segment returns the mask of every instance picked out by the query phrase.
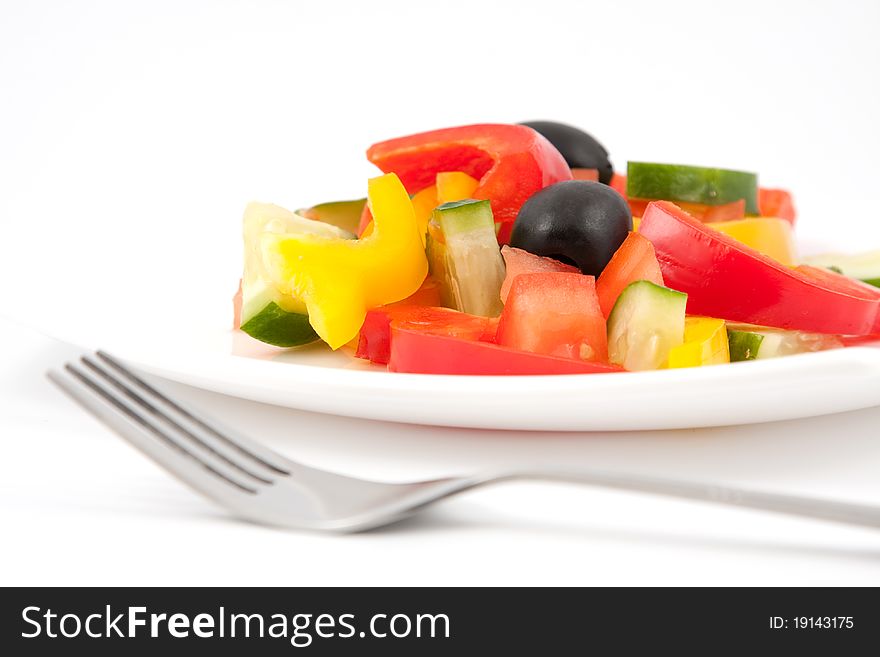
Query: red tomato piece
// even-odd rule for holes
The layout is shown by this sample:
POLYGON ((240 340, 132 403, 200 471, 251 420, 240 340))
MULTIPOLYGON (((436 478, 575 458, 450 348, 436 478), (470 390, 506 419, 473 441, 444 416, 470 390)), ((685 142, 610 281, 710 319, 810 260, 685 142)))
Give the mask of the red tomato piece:
POLYGON ((638 232, 653 243, 666 285, 688 294, 688 313, 766 326, 830 334, 865 335, 880 331, 880 298, 875 290, 832 272, 804 268, 790 269, 729 237, 704 225, 670 202, 649 203, 638 232))
POLYGON ((607 361, 607 341, 606 324, 597 297, 594 277, 576 273, 544 272, 518 275, 514 280, 500 320, 496 340, 498 344, 519 350, 587 361, 607 361))
POLYGON ((591 362, 520 351, 495 344, 458 338, 405 328, 393 327, 389 371, 428 374, 468 375, 543 375, 609 373, 625 371, 620 367, 605 363, 591 362))
POLYGON ((506 265, 506 275, 500 291, 501 300, 506 303, 509 291, 514 279, 519 275, 524 273, 557 272, 581 273, 577 267, 557 261, 551 258, 536 255, 524 250, 504 245, 501 250, 506 265))
POLYGON ((571 171, 557 149, 541 135, 527 126, 500 124, 481 124, 437 130, 389 140, 375 144, 368 149, 367 158, 386 173, 395 172, 411 194, 434 184, 437 173, 447 171, 461 171, 480 181, 473 195, 474 199, 489 199, 496 223, 500 223, 499 241, 504 239, 522 204, 537 191, 556 182, 572 179, 571 171))
POLYGON ((614 173, 610 182, 610 186, 623 196, 625 198, 627 198, 627 179, 626 175, 614 173))
POLYGON ((393 328, 400 327, 415 331, 427 331, 435 334, 451 336, 474 341, 483 340, 490 341, 494 339, 498 320, 493 318, 479 317, 440 307, 408 306, 404 305, 396 306, 392 305, 369 311, 361 328, 356 355, 376 363, 384 364, 389 362, 393 328))
POLYGON ((599 173, 598 169, 576 168, 571 169, 573 179, 577 180, 592 181, 599 181, 599 173))
POLYGON ((775 217, 787 220, 794 225, 796 219, 796 212, 791 194, 785 190, 779 189, 759 188, 758 199, 758 203, 761 216, 775 217))
POLYGON ((601 274, 596 285, 599 302, 604 318, 608 317, 619 295, 628 284, 640 280, 645 280, 663 286, 664 280, 652 243, 639 233, 631 232, 612 257, 601 274))

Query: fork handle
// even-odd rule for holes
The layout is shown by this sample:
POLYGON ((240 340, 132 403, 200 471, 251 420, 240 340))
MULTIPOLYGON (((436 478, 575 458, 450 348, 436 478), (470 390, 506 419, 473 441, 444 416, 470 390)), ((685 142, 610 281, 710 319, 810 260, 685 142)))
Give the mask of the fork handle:
POLYGON ((721 486, 704 483, 683 481, 607 472, 562 470, 550 470, 511 472, 488 477, 476 483, 481 484, 512 480, 539 480, 581 484, 618 490, 656 494, 674 498, 699 501, 753 509, 865 527, 880 528, 880 506, 868 505, 721 486))

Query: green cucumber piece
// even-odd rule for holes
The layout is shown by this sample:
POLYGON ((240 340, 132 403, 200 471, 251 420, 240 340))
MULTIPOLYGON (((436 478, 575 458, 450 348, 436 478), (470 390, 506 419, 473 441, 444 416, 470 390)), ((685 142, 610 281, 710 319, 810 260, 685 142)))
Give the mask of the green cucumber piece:
POLYGON ((641 280, 629 284, 619 296, 609 316, 607 325, 609 356, 610 361, 632 371, 659 369, 667 363, 670 351, 684 342, 685 319, 687 294, 641 280))
POLYGON ((745 199, 745 210, 748 215, 759 215, 758 196, 758 176, 753 173, 723 169, 680 165, 638 162, 629 162, 627 166, 627 196, 635 199, 681 201, 716 206, 745 199))
POLYGON ((261 238, 264 233, 303 234, 334 238, 354 238, 353 234, 338 227, 308 218, 275 205, 258 203, 250 203, 246 208, 243 220, 244 266, 242 281, 241 330, 257 340, 280 347, 293 347, 310 343, 320 339, 309 324, 307 309, 302 301, 283 294, 272 284, 264 265, 261 238))
POLYGON ((333 225, 353 234, 357 234, 362 213, 366 204, 367 198, 352 200, 338 201, 323 203, 304 209, 298 210, 297 214, 306 218, 323 222, 333 225))
POLYGON ((319 337, 309 323, 309 318, 307 314, 285 311, 279 305, 270 301, 264 308, 240 326, 241 330, 260 341, 279 347, 292 347, 299 346, 316 341, 319 337))
POLYGON ((880 287, 880 250, 856 254, 849 254, 829 253, 803 258, 803 264, 829 269, 876 287, 880 287))
POLYGON ((731 362, 749 360, 764 359, 820 351, 842 347, 843 344, 838 337, 833 335, 760 327, 733 325, 727 327, 731 362))
POLYGON ((764 336, 760 333, 728 329, 728 336, 730 359, 731 362, 743 361, 756 359, 764 336))
POLYGON ((505 268, 496 237, 494 220, 489 200, 466 200, 443 204, 434 210, 429 228, 427 249, 431 272, 440 283, 442 299, 445 305, 460 311, 479 316, 494 317, 499 316, 503 308, 500 298, 500 291, 505 275, 505 268))

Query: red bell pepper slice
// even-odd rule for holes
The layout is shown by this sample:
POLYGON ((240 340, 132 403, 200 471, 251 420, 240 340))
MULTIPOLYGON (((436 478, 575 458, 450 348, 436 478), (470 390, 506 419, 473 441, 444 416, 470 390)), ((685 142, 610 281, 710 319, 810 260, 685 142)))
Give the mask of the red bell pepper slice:
POLYGON ((627 198, 627 178, 625 174, 614 173, 610 182, 610 186, 623 196, 625 198, 627 198))
POLYGON ((390 352, 391 318, 387 311, 377 310, 369 310, 360 330, 356 352, 356 357, 368 360, 374 363, 387 364, 390 352))
POLYGON ((652 243, 640 233, 630 232, 602 272, 596 284, 598 299, 604 318, 608 317, 620 294, 630 283, 640 280, 646 280, 661 286, 665 285, 661 270, 652 243))
POLYGON ((876 333, 871 335, 857 336, 840 336, 840 339, 844 346, 861 346, 870 345, 872 346, 880 342, 880 333, 876 333))
POLYGON ((688 313, 786 329, 835 334, 864 335, 880 330, 880 295, 850 279, 830 272, 788 268, 727 236, 696 220, 670 202, 649 203, 638 232, 653 243, 666 285, 688 294, 688 313))
POLYGON ((796 219, 796 212, 791 195, 788 191, 780 189, 759 188, 758 197, 758 203, 761 216, 774 217, 784 219, 794 224, 796 219))
POLYGON ((527 126, 500 124, 482 124, 436 130, 384 141, 373 145, 367 150, 367 158, 386 173, 395 172, 411 194, 434 184, 437 173, 445 171, 462 171, 480 181, 473 195, 474 199, 490 199, 495 222, 502 224, 498 241, 504 241, 522 204, 537 191, 557 182, 572 179, 571 171, 559 151, 540 134, 527 126))
POLYGON ((474 341, 405 328, 392 327, 392 335, 389 371, 428 374, 475 375, 542 375, 608 373, 624 371, 617 366, 604 363, 584 361, 521 351, 486 342, 474 341))
POLYGON ((519 350, 587 361, 608 361, 606 323, 597 298, 594 277, 579 273, 541 272, 518 275, 514 280, 499 323, 496 340, 498 344, 519 350))
POLYGON ((880 299, 880 288, 868 284, 864 282, 835 272, 831 270, 807 265, 798 265, 795 269, 804 276, 820 283, 826 283, 835 286, 847 289, 854 294, 858 296, 865 296, 876 299, 880 299))
POLYGON ((399 305, 401 306, 390 306, 368 311, 360 332, 356 356, 369 360, 374 363, 385 364, 389 362, 393 327, 400 327, 415 331, 425 331, 475 341, 480 340, 493 341, 497 330, 498 320, 494 318, 478 317, 447 308, 399 305))

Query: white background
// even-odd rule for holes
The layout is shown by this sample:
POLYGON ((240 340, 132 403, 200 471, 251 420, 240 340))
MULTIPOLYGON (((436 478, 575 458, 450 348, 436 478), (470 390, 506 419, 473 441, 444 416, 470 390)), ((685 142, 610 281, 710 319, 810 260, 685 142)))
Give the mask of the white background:
MULTIPOLYGON (((803 248, 878 248, 880 72, 880 5, 875 2, 740 2, 717 9, 708 3, 445 2, 441 3, 146 2, 142 3, 4 2, 0 9, 0 262, 4 319, 0 324, 0 527, 0 582, 26 584, 360 584, 878 584, 880 534, 753 513, 558 486, 513 484, 468 495, 400 528, 349 538, 281 532, 232 522, 164 475, 47 385, 42 372, 76 353, 28 328, 34 298, 45 308, 39 328, 55 334, 109 303, 125 316, 175 314, 142 281, 172 277, 193 291, 192 307, 217 307, 233 283, 198 268, 206 250, 232 263, 239 257, 237 236, 241 208, 252 198, 297 207, 331 199, 361 196, 371 170, 362 153, 373 141, 425 129, 466 123, 550 118, 581 125, 602 140, 620 170, 628 159, 671 161, 757 170, 764 184, 793 189, 800 212, 799 235, 803 248)), ((880 503, 878 411, 756 427, 618 436, 509 434, 395 426, 307 415, 174 387, 196 403, 306 462, 369 477, 399 479, 449 474, 501 463, 565 463, 667 473, 880 503)))

